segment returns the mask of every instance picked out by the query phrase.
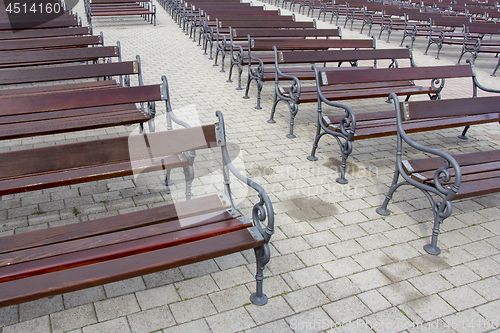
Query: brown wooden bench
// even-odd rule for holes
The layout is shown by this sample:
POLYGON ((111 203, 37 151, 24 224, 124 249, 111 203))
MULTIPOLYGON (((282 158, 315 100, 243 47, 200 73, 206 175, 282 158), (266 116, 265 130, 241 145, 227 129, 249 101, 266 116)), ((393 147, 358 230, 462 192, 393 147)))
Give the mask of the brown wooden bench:
POLYGON ((277 104, 281 101, 287 102, 290 112, 290 131, 287 135, 288 138, 296 138, 293 133, 294 123, 294 119, 298 111, 298 105, 293 103, 294 98, 289 95, 282 86, 284 84, 288 86, 291 79, 296 87, 302 87, 303 83, 311 80, 315 80, 315 72, 311 67, 312 63, 321 64, 320 70, 324 72, 335 72, 341 70, 348 70, 358 68, 358 61, 369 60, 373 60, 373 67, 376 68, 379 60, 390 60, 388 68, 399 67, 399 60, 407 60, 409 65, 414 66, 411 50, 407 48, 389 49, 362 49, 350 50, 306 51, 297 50, 291 51, 279 51, 274 47, 274 68, 264 67, 262 82, 274 80, 275 86, 274 100, 269 121, 269 123, 275 123, 274 118, 277 104), (351 67, 339 67, 344 62, 350 63, 351 67))
MULTIPOLYGON (((232 82, 232 77, 233 67, 236 66, 238 71, 238 85, 237 90, 241 90, 241 78, 244 65, 248 63, 248 56, 245 56, 245 51, 248 52, 248 35, 251 38, 308 38, 341 38, 341 28, 331 29, 251 29, 239 28, 237 29, 232 29, 230 33, 229 51, 231 63, 229 73, 228 82, 232 82), (242 43, 242 41, 246 41, 246 43, 242 43)), ((228 47, 226 38, 224 37, 222 42, 223 44, 222 49, 227 50, 228 47)))
POLYGON ((266 65, 273 65, 275 62, 275 56, 273 50, 274 47, 281 51, 296 50, 318 50, 347 49, 374 49, 376 45, 374 39, 314 39, 310 38, 306 39, 288 38, 252 38, 248 36, 248 61, 243 56, 243 63, 248 62, 248 76, 244 98, 249 99, 248 93, 253 80, 257 83, 257 102, 256 109, 260 109, 261 92, 263 87, 264 78, 263 77, 264 69, 266 65))
POLYGON ((156 6, 149 0, 128 1, 126 0, 107 2, 108 1, 98 1, 97 3, 93 0, 89 1, 85 0, 85 6, 88 22, 91 22, 92 17, 126 16, 140 16, 145 17, 146 20, 156 26, 156 6))
POLYGON ((51 49, 43 50, 32 50, 28 52, 8 51, 0 52, 0 68, 7 68, 33 66, 55 64, 81 62, 88 61, 92 61, 96 62, 102 59, 116 58, 120 56, 120 47, 119 46, 108 46, 84 48, 51 49))
MULTIPOLYGON (((263 292, 263 270, 270 258, 269 240, 274 231, 274 213, 270 199, 262 187, 240 174, 232 164, 227 150, 224 126, 221 112, 217 112, 220 121, 211 125, 153 133, 131 137, 128 140, 137 140, 142 150, 138 151, 138 157, 152 161, 154 157, 173 156, 189 151, 210 148, 220 148, 224 170, 220 183, 224 183, 225 193, 206 195, 186 201, 100 219, 1 237, 0 250, 0 307, 16 304, 54 295, 130 278, 214 258, 254 248, 257 262, 256 291, 249 299, 256 305, 267 304, 267 298, 263 292), (230 173, 256 191, 259 199, 252 210, 252 221, 246 218, 235 209, 231 196, 230 173)), ((89 142, 89 149, 109 144, 110 153, 117 151, 128 153, 129 149, 127 137, 89 142)), ((78 152, 67 150, 61 157, 51 159, 54 164, 71 161, 74 154, 81 160, 78 152)), ((22 170, 30 170, 29 166, 22 165, 22 170)), ((60 151, 61 147, 49 147, 60 151)), ((123 163, 128 163, 126 155, 123 163)))
POLYGON ((107 86, 86 90, 70 90, 39 94, 22 94, 5 98, 0 98, 0 139, 9 139, 68 132, 131 124, 140 124, 142 130, 144 122, 148 122, 150 131, 154 131, 155 101, 164 100, 167 95, 166 91, 167 85, 165 78, 161 85, 145 85, 130 87, 119 87, 111 80, 101 81, 107 86), (137 108, 136 103, 141 103, 141 107, 137 108))
MULTIPOLYGON (((390 98, 394 101, 397 136, 396 166, 393 181, 384 201, 377 211, 381 215, 386 216, 390 214, 387 206, 395 191, 402 185, 412 185, 423 191, 430 202, 434 217, 431 243, 424 246, 424 251, 437 256, 441 252, 437 244, 440 227, 444 220, 452 214, 452 200, 473 197, 500 192, 500 150, 491 150, 464 154, 450 155, 438 149, 427 147, 411 139, 407 134, 411 132, 413 125, 418 122, 427 122, 431 118, 434 123, 445 122, 451 118, 496 115, 497 119, 500 112, 500 97, 496 96, 428 101, 400 102, 395 94, 391 94, 390 98), (421 153, 437 157, 403 160, 406 144, 421 153)), ((500 93, 500 89, 493 92, 500 93)))
MULTIPOLYGON (((300 100, 318 103, 318 120, 317 131, 311 154, 308 159, 314 161, 318 159, 315 155, 320 139, 327 134, 336 138, 340 148, 342 157, 341 174, 337 181, 344 184, 348 182, 345 177, 346 162, 353 149, 353 142, 357 140, 396 135, 396 120, 392 111, 368 112, 355 112, 351 109, 336 102, 340 100, 386 97, 391 93, 395 93, 399 96, 406 96, 406 102, 412 95, 426 94, 433 100, 439 99, 441 91, 444 87, 444 78, 455 78, 470 77, 473 82, 472 96, 477 96, 477 90, 493 91, 481 85, 477 80, 474 65, 454 65, 452 66, 438 66, 379 69, 359 69, 351 73, 343 72, 327 72, 315 67, 316 79, 316 95, 309 91, 300 93, 300 100), (342 115, 332 116, 323 114, 324 106, 335 109, 341 108, 346 112, 342 115), (431 80, 430 85, 417 85, 414 80, 431 80)), ((477 116, 469 116, 465 115, 443 119, 413 122, 408 130, 412 132, 428 131, 443 128, 459 127, 490 122, 496 122, 500 121, 499 114, 492 114, 477 116)), ((465 138, 466 129, 460 137, 465 138)))
POLYGON ((63 48, 80 47, 97 46, 103 44, 103 39, 101 35, 91 35, 89 36, 64 36, 40 38, 19 39, 7 40, 2 40, 0 43, 0 51, 20 51, 42 49, 50 49, 63 48))

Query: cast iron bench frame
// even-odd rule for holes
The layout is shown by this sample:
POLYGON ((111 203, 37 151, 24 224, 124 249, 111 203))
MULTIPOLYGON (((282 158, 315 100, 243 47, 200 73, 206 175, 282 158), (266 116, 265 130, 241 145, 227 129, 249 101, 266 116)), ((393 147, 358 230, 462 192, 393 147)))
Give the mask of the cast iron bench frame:
MULTIPOLYGON (((430 254, 439 255, 441 251, 437 245, 440 226, 452 213, 452 200, 473 197, 481 195, 499 192, 500 188, 498 165, 500 161, 500 150, 484 151, 451 156, 450 154, 434 148, 427 147, 411 139, 407 134, 406 123, 413 121, 425 120, 430 117, 437 120, 457 116, 471 115, 499 114, 500 97, 478 97, 432 101, 399 102, 398 97, 392 93, 389 98, 394 101, 397 125, 397 144, 395 172, 391 186, 386 195, 384 201, 376 211, 381 215, 386 216, 390 214, 387 206, 395 191, 402 185, 412 185, 422 191, 430 202, 434 216, 431 243, 424 246, 424 250, 430 254), (421 159, 403 160, 404 144, 435 157, 429 157, 421 159), (437 196, 438 200, 433 199, 432 193, 437 196), (399 181, 400 175, 404 180, 399 181)), ((500 93, 500 90, 491 90, 487 91, 500 93)))

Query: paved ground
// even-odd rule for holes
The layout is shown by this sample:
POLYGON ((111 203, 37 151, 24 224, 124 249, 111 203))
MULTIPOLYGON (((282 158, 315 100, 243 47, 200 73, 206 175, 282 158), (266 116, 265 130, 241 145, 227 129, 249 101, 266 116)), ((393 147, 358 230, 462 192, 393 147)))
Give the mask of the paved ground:
MULTIPOLYGON (((94 32, 103 31, 106 46, 121 41, 123 58, 128 61, 140 54, 145 84, 159 83, 162 74, 168 77, 174 110, 178 117, 192 124, 215 122, 215 110, 223 111, 227 124, 227 138, 239 151, 237 165, 270 193, 275 207, 277 228, 272 240, 272 259, 266 270, 264 289, 270 300, 265 307, 249 304, 249 296, 254 289, 254 258, 250 251, 129 280, 0 309, 1 332, 222 332, 427 332, 500 332, 500 196, 491 195, 454 202, 454 214, 443 223, 439 244, 443 252, 440 256, 426 255, 421 247, 429 241, 432 214, 423 193, 410 189, 400 189, 389 207, 393 214, 382 218, 375 211, 387 190, 393 173, 395 139, 387 138, 357 142, 348 164, 348 185, 338 185, 339 152, 336 143, 327 139, 321 142, 316 163, 307 161, 315 131, 316 116, 315 105, 301 105, 296 122, 296 139, 287 139, 289 115, 284 104, 279 107, 276 124, 267 124, 274 87, 265 84, 261 110, 255 110, 255 85, 251 89, 252 99, 246 101, 234 83, 226 83, 227 73, 220 73, 198 46, 187 38, 162 8, 158 5, 158 25, 154 27, 139 19, 94 19, 94 32)), ((143 209, 183 198, 182 173, 174 171, 175 185, 170 196, 159 183, 161 172, 137 177, 129 177, 4 197, 0 201, 1 236, 143 209)), ((500 145, 498 124, 472 127, 469 141, 457 140, 458 129, 427 133, 412 136, 425 144, 454 152, 487 150, 500 145)), ((128 134, 136 128, 121 127, 110 129, 11 141, 0 143, 1 151, 128 134)), ((435 60, 435 50, 424 56, 425 40, 420 38, 414 47, 417 65, 454 64, 460 49, 445 45, 440 60, 435 60)), ((208 154, 198 157, 197 179, 193 191, 197 195, 222 189, 208 173, 217 169, 210 165, 208 154)), ((477 63, 479 80, 488 86, 500 88, 500 79, 489 76, 497 62, 493 56, 481 55, 477 63)), ((448 80, 443 94, 444 98, 472 95, 470 80, 448 80)), ((346 103, 356 110, 390 110, 392 106, 380 99, 346 103)), ((234 193, 242 211, 248 216, 253 196, 240 188, 234 193)), ((401 35, 394 32, 391 44, 380 40, 377 47, 398 47, 401 35)), ((354 30, 344 29, 344 38, 364 38, 356 24, 354 30)), ((165 129, 163 107, 158 105, 161 113, 157 121, 159 129, 165 129)), ((81 2, 75 10, 83 16, 81 2)), ((320 27, 331 26, 319 21, 320 27)))

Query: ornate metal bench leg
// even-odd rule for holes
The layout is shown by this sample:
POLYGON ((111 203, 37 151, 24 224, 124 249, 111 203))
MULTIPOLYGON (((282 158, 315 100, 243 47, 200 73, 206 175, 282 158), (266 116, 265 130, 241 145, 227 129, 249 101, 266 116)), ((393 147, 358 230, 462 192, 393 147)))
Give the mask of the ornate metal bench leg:
POLYGON ((173 184, 173 182, 170 177, 171 171, 171 169, 167 169, 166 171, 165 178, 162 182, 162 184, 168 187, 169 186, 173 184))
POLYGON ((277 104, 279 101, 277 94, 275 92, 274 98, 273 105, 271 110, 270 119, 266 121, 269 123, 276 123, 275 119, 274 121, 274 116, 276 109, 277 104))
POLYGON ((244 99, 248 99, 250 98, 248 94, 250 87, 250 86, 252 79, 249 73, 248 77, 245 91, 245 95, 243 97, 244 99))
POLYGON ((238 88, 237 86, 236 90, 242 90, 241 83, 242 77, 243 65, 240 63, 237 64, 238 72, 238 88))
POLYGON ((340 177, 338 177, 335 181, 341 184, 347 184, 348 182, 346 178, 345 177, 347 160, 349 155, 351 154, 353 147, 353 146, 351 141, 347 141, 343 144, 337 136, 336 138, 340 147, 342 156, 341 169, 341 173, 340 177))
POLYGON ((253 304, 261 306, 267 304, 268 300, 267 296, 263 292, 263 284, 264 276, 263 272, 266 264, 270 261, 270 251, 268 245, 264 244, 263 246, 254 249, 256 257, 256 264, 257 268, 256 279, 256 292, 251 295, 250 299, 253 304))
POLYGON ((192 195, 191 189, 194 178, 194 169, 192 165, 189 165, 183 168, 184 170, 186 186, 186 191, 185 196, 186 194, 186 200, 187 200, 191 199, 192 195))
POLYGON ((317 161, 318 159, 315 155, 318 145, 320 140, 323 135, 328 134, 325 132, 321 133, 321 127, 318 123, 317 127, 318 126, 316 135, 315 139, 313 143, 313 147, 311 153, 307 158, 308 160, 313 161, 317 161))
POLYGON ((290 113, 290 130, 289 134, 286 135, 287 138, 296 138, 296 135, 293 134, 294 122, 295 117, 298 112, 298 104, 291 102, 286 101, 289 107, 290 113))
POLYGON ((257 104, 255 108, 256 109, 262 109, 261 104, 260 106, 261 98, 261 94, 263 86, 263 81, 259 79, 257 79, 257 104))
POLYGON ((397 188, 403 184, 403 183, 398 184, 399 174, 397 167, 396 167, 391 186, 387 194, 386 195, 384 200, 380 207, 377 208, 376 211, 379 215, 386 216, 390 215, 390 211, 387 208, 388 204, 392 198, 393 195, 397 188))
MULTIPOLYGON (((497 76, 496 75, 496 73, 498 69, 500 66, 500 58, 492 74, 490 75, 493 77, 497 76)), ((497 55, 498 57, 498 54, 497 55)))

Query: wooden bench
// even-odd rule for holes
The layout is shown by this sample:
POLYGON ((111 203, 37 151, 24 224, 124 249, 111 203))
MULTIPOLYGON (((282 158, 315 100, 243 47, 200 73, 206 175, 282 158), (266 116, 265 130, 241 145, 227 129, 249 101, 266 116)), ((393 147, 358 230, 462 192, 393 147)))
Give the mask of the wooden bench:
MULTIPOLYGON (((264 268, 270 258, 269 240, 274 231, 274 213, 270 199, 263 188, 239 173, 232 163, 227 150, 224 126, 221 112, 217 112, 220 121, 212 125, 167 131, 132 137, 140 141, 144 149, 139 154, 148 161, 152 152, 157 156, 172 156, 188 151, 210 148, 220 148, 224 170, 220 183, 224 185, 225 193, 201 196, 190 200, 129 213, 78 223, 1 237, 0 250, 0 307, 16 304, 54 295, 130 278, 197 262, 254 248, 257 262, 256 291, 249 299, 256 305, 267 304, 267 298, 263 292, 264 268), (259 200, 252 208, 252 220, 248 220, 235 209, 231 196, 230 173, 256 191, 259 200)), ((72 152, 51 160, 55 162, 71 160, 72 152)), ((128 152, 127 142, 123 142, 119 150, 128 152)), ((107 140, 94 142, 98 146, 107 140)))
POLYGON ((28 29, 16 31, 17 30, 6 30, 0 31, 0 40, 2 41, 19 39, 36 38, 56 37, 67 36, 77 36, 92 35, 91 27, 65 27, 63 28, 57 28, 35 29, 28 29))
POLYGON ((154 131, 154 119, 156 110, 154 101, 159 101, 167 98, 167 84, 164 78, 162 85, 145 85, 130 87, 119 87, 111 80, 102 81, 105 85, 98 89, 84 90, 70 90, 39 94, 22 94, 5 98, 0 98, 0 140, 68 132, 131 124, 140 124, 142 130, 144 122, 148 122, 150 131, 154 131), (142 104, 138 109, 136 103, 142 104))
POLYGON ((411 66, 415 66, 412 56, 411 50, 407 48, 389 49, 370 49, 315 51, 279 51, 274 47, 274 58, 275 64, 274 68, 265 67, 263 71, 263 81, 269 81, 274 80, 275 86, 274 100, 269 121, 269 123, 275 123, 274 118, 277 104, 281 101, 287 102, 290 112, 290 131, 287 137, 292 138, 296 137, 293 133, 294 123, 294 119, 298 111, 298 105, 294 103, 294 98, 282 88, 283 80, 287 85, 291 79, 296 87, 302 87, 304 81, 315 80, 315 73, 311 66, 313 64, 322 63, 321 71, 328 72, 332 71, 347 70, 358 68, 358 61, 367 60, 373 60, 373 67, 377 69, 377 62, 380 60, 390 60, 389 68, 399 67, 398 60, 407 60, 411 66), (339 67, 344 62, 348 62, 353 67, 339 67))
POLYGON ((280 51, 297 50, 318 50, 347 49, 375 49, 375 39, 325 39, 269 38, 252 38, 248 35, 248 76, 244 98, 249 99, 248 93, 253 80, 257 83, 257 102, 256 109, 260 109, 261 92, 263 87, 264 80, 263 76, 265 65, 271 65, 275 63, 274 47, 280 51))
MULTIPOLYGON (((470 65, 436 66, 421 67, 378 69, 361 69, 345 74, 347 72, 325 72, 315 66, 316 82, 316 96, 309 91, 300 95, 301 100, 318 103, 318 121, 317 130, 311 154, 308 159, 312 161, 318 160, 315 154, 320 139, 327 134, 336 138, 340 148, 342 157, 341 168, 341 175, 336 181, 343 184, 347 183, 345 176, 346 162, 353 149, 353 142, 357 140, 388 136, 396 134, 396 120, 392 111, 368 112, 355 112, 351 109, 336 102, 340 100, 385 97, 394 92, 399 96, 406 96, 406 102, 412 95, 421 94, 426 94, 433 100, 440 99, 440 93, 444 87, 444 78, 455 78, 468 77, 472 78, 473 86, 472 96, 477 96, 477 90, 493 91, 483 86, 477 81, 474 66, 470 65), (324 106, 343 110, 345 114, 336 116, 323 115, 324 106), (431 81, 429 85, 417 85, 413 80, 427 80, 431 81)), ((443 119, 431 119, 412 123, 408 131, 419 132, 444 128, 459 127, 490 122, 496 122, 500 121, 499 114, 492 114, 477 116, 469 116, 465 115, 443 119)), ((466 129, 460 137, 465 138, 466 129)))
POLYGON ((149 0, 135 0, 103 1, 85 0, 85 6, 88 22, 91 22, 92 17, 126 16, 140 16, 145 17, 146 20, 156 26, 156 6, 149 0))
MULTIPOLYGON (((427 147, 413 140, 408 136, 414 123, 421 121, 426 122, 431 118, 435 122, 446 121, 450 118, 496 115, 497 119, 500 112, 500 96, 486 97, 466 98, 431 101, 400 102, 395 94, 391 94, 390 98, 394 101, 397 132, 397 142, 396 165, 393 181, 384 201, 376 211, 384 216, 391 214, 387 207, 395 191, 402 185, 412 185, 423 191, 430 202, 434 216, 431 242, 423 247, 426 252, 437 256, 441 251, 437 245, 440 227, 444 220, 452 214, 452 200, 474 197, 500 191, 500 150, 493 150, 462 154, 452 156, 438 149, 427 147), (408 145, 419 152, 435 156, 421 159, 402 160, 405 149, 404 145, 408 145)), ((494 92, 500 93, 500 89, 494 92)))
POLYGON ((0 52, 0 68, 7 68, 45 65, 91 61, 97 62, 101 59, 106 59, 118 57, 120 56, 120 47, 119 46, 108 46, 84 48, 53 49, 43 50, 32 50, 28 52, 8 51, 0 52))
MULTIPOLYGON (((237 90, 241 90, 241 78, 244 65, 248 63, 248 56, 245 56, 245 51, 248 52, 248 35, 251 38, 308 38, 341 38, 341 28, 331 29, 251 29, 239 28, 231 30, 229 48, 231 63, 227 82, 232 82, 232 74, 234 66, 236 66, 238 71, 238 85, 237 90), (237 41, 247 41, 246 43, 240 43, 237 41)), ((226 37, 223 38, 223 44, 227 43, 226 37)), ((223 49, 227 49, 227 45, 225 45, 223 49)))
POLYGON ((103 40, 102 35, 92 35, 88 36, 64 36, 41 38, 18 39, 8 40, 2 40, 0 43, 0 51, 19 51, 43 49, 49 49, 79 47, 97 46, 103 44, 103 40))

